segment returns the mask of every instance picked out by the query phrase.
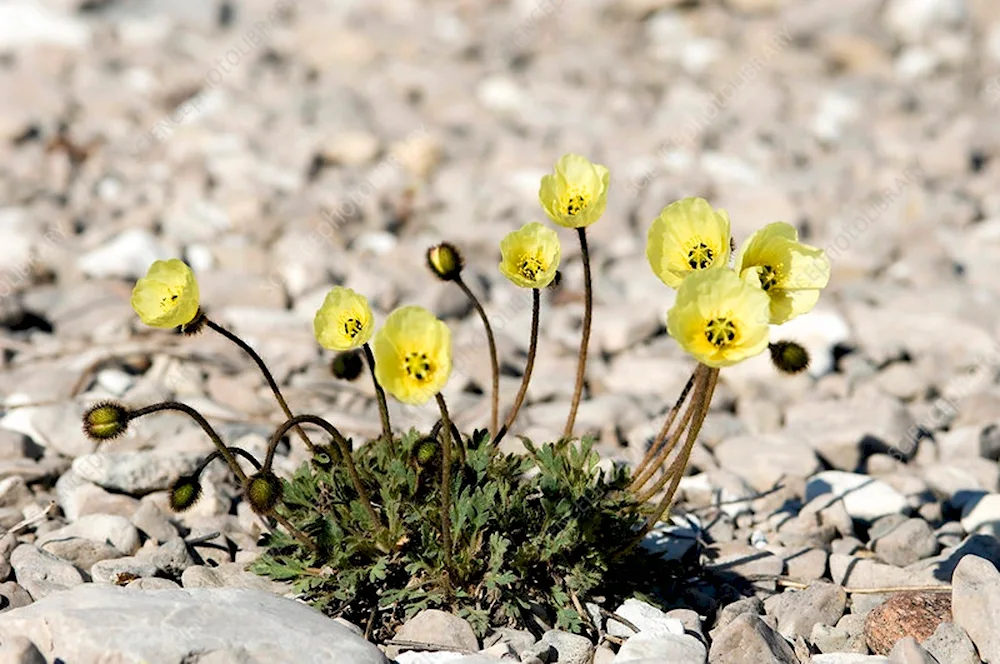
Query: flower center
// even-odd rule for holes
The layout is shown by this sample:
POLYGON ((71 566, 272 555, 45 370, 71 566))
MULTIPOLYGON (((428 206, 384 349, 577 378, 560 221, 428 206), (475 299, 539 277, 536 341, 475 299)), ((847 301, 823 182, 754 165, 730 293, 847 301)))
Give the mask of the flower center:
POLYGON ((523 277, 529 281, 534 281, 540 273, 544 272, 545 266, 539 258, 532 256, 522 256, 518 264, 518 271, 523 277))
POLYGON ((406 354, 403 361, 404 368, 408 376, 416 379, 417 381, 422 382, 429 380, 432 370, 432 366, 426 353, 411 352, 406 354))
POLYGON ((703 242, 698 242, 698 244, 689 249, 687 253, 687 263, 691 269, 705 269, 712 265, 715 254, 712 248, 707 245, 703 242))
POLYGON ((722 317, 709 320, 705 325, 704 333, 707 340, 713 345, 718 348, 722 348, 730 344, 735 341, 737 329, 735 324, 727 318, 722 317))
POLYGON ((348 317, 343 323, 344 333, 352 339, 358 335, 363 328, 362 322, 356 318, 352 317, 348 317))
POLYGON ((778 280, 778 275, 776 270, 770 265, 764 265, 760 267, 758 275, 761 287, 765 292, 766 291, 775 286, 778 280))
POLYGON ((572 190, 563 197, 562 206, 562 213, 568 216, 575 216, 586 209, 589 204, 588 196, 577 190, 572 190))
POLYGON ((180 289, 174 289, 168 288, 165 295, 161 299, 161 306, 164 311, 171 309, 176 305, 182 293, 180 289))

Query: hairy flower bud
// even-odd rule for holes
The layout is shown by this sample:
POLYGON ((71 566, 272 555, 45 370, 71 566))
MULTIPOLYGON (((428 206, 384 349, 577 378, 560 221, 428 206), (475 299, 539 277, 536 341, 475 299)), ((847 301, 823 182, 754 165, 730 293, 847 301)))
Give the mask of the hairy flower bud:
POLYGON ((93 406, 85 412, 83 419, 83 429, 88 437, 98 442, 114 439, 124 434, 127 429, 129 418, 128 410, 119 403, 108 401, 103 401, 93 406))
POLYGON ((174 482, 169 491, 169 504, 172 510, 176 512, 181 512, 185 511, 194 505, 200 497, 202 492, 202 486, 197 477, 188 475, 182 475, 174 482))
POLYGON ((360 352, 355 350, 338 353, 333 360, 331 366, 331 371, 336 378, 349 381, 355 380, 360 374, 363 368, 363 363, 360 352))
POLYGON ((253 510, 259 514, 269 514, 280 500, 283 492, 283 486, 280 479, 271 472, 259 472, 248 478, 245 487, 245 494, 253 510))
POLYGON ((780 341, 778 342, 769 344, 769 349, 773 363, 780 371, 791 374, 795 374, 804 370, 808 367, 810 358, 807 350, 799 344, 791 341, 780 341))
POLYGON ((458 278, 464 265, 461 254, 455 246, 449 243, 442 243, 427 250, 427 259, 430 269, 441 279, 445 281, 450 281, 458 278))

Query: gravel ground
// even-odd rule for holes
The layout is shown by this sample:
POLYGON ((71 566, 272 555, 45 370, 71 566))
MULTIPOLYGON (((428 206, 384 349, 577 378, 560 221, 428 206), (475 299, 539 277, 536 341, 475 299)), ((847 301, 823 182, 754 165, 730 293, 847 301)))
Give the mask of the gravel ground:
MULTIPOLYGON (((779 377, 764 355, 725 371, 682 492, 682 508, 664 555, 701 555, 705 570, 669 615, 637 603, 619 609, 641 634, 610 624, 594 662, 1000 662, 995 622, 1000 613, 1000 349, 995 340, 1000 329, 1000 4, 986 0, 646 0, 425 2, 6 0, 0 9, 0 527, 10 530, 0 541, 0 661, 139 661, 140 654, 165 662, 277 661, 275 651, 299 661, 381 662, 382 655, 330 620, 325 655, 308 642, 270 646, 223 624, 207 604, 249 605, 245 622, 262 634, 294 619, 268 604, 285 589, 243 572, 260 528, 220 470, 193 511, 167 518, 165 485, 209 450, 199 430, 181 417, 147 418, 112 448, 96 453, 77 424, 85 406, 108 396, 139 405, 174 396, 203 410, 227 438, 256 451, 279 416, 266 385, 239 351, 218 337, 185 338, 141 327, 127 303, 132 284, 153 259, 181 256, 198 272, 205 309, 263 354, 296 411, 327 415, 352 436, 375 435, 380 422, 369 384, 335 382, 311 331, 311 318, 331 284, 342 283, 368 295, 380 319, 401 302, 427 305, 453 326, 456 367, 445 394, 461 427, 481 426, 488 416, 489 367, 479 322, 458 290, 434 280, 424 266, 423 248, 448 239, 465 251, 469 277, 495 322, 503 364, 501 391, 509 405, 527 347, 531 296, 510 286, 496 268, 499 238, 527 221, 544 219, 536 198, 539 179, 564 152, 578 152, 610 167, 612 182, 606 216, 589 230, 595 277, 595 323, 587 395, 576 421, 611 459, 635 462, 693 365, 665 333, 664 316, 674 297, 650 272, 644 256, 645 231, 662 206, 684 196, 701 195, 730 212, 737 243, 766 222, 786 220, 831 257, 834 275, 816 310, 773 333, 805 343, 814 357, 808 376, 779 377), (158 610, 199 615, 166 644, 157 633, 158 610), (96 608, 111 606, 151 622, 149 631, 117 623, 96 608), (953 583, 951 591, 863 592, 953 583)), ((546 295, 536 376, 517 431, 539 440, 558 436, 569 404, 582 309, 582 266, 573 234, 563 231, 563 287, 546 295)), ((443 645, 522 661, 586 662, 593 648, 555 632, 536 642, 513 633, 472 642, 452 616, 434 614, 416 632, 458 635, 443 645)), ((426 428, 435 410, 395 406, 392 419, 426 428)), ((398 662, 447 661, 445 653, 407 653, 398 662)), ((294 447, 277 464, 288 471, 305 457, 294 447)))

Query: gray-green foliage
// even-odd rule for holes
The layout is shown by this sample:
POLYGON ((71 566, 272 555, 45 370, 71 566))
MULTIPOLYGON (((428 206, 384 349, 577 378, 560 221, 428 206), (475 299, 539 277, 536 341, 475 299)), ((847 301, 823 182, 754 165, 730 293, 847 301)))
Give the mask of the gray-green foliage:
POLYGON ((446 607, 467 618, 481 635, 493 624, 539 625, 532 613, 554 627, 580 632, 586 619, 575 608, 640 552, 620 552, 641 520, 627 490, 627 472, 620 468, 603 474, 590 441, 535 446, 526 440, 527 455, 501 454, 482 431, 463 441, 464 453, 454 453, 451 516, 453 548, 453 567, 447 571, 440 536, 440 442, 413 432, 389 442, 374 440, 353 452, 358 470, 386 527, 377 526, 362 506, 344 468, 332 450, 300 468, 285 486, 282 514, 320 545, 316 553, 281 531, 269 536, 267 552, 254 564, 257 573, 292 582, 296 590, 322 610, 371 627, 374 638, 386 638, 400 621, 425 608, 446 607))

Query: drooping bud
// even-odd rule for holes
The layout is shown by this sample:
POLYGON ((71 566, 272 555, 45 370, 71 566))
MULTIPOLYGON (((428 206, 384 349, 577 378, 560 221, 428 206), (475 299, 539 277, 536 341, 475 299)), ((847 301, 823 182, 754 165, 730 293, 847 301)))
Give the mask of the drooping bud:
POLYGON ((188 323, 181 325, 180 329, 182 334, 186 336, 194 336, 201 332, 205 325, 207 318, 203 310, 199 308, 194 318, 188 323))
POLYGON ((363 369, 363 362, 360 351, 355 350, 338 353, 333 360, 331 366, 331 371, 336 378, 349 381, 353 381, 359 376, 363 369))
POLYGON ((808 352, 804 347, 797 343, 790 341, 780 341, 778 342, 769 344, 769 349, 773 363, 780 371, 791 374, 799 373, 807 368, 810 360, 808 352))
POLYGON ((83 428, 86 435, 94 441, 101 442, 114 439, 124 434, 127 429, 129 420, 129 411, 123 406, 115 402, 103 401, 93 406, 87 410, 83 417, 83 428))
POLYGON ((247 479, 244 492, 253 510, 259 514, 269 514, 280 500, 283 492, 283 486, 280 479, 271 472, 258 472, 247 479))
POLYGON ((194 505, 200 497, 202 492, 202 485, 196 476, 186 475, 182 475, 174 482, 169 491, 169 503, 172 510, 176 512, 181 512, 185 511, 194 505))
POLYGON ((441 279, 445 281, 450 281, 458 278, 464 265, 461 254, 455 246, 449 243, 442 243, 427 250, 427 259, 430 269, 441 279))
POLYGON ((417 445, 415 456, 420 465, 426 465, 433 459, 437 452, 437 445, 436 441, 430 438, 426 438, 417 445))

